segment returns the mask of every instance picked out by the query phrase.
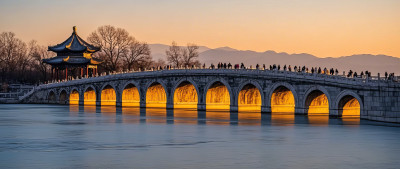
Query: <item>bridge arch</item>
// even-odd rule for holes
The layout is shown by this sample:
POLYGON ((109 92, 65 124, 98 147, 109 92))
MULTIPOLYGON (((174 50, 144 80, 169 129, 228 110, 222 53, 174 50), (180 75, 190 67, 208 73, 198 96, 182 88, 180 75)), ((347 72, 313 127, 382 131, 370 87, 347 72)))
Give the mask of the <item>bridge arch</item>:
POLYGON ((267 107, 271 107, 271 112, 276 112, 295 113, 300 104, 299 103, 299 97, 295 88, 290 84, 286 82, 275 82, 270 88, 268 96, 266 103, 267 103, 267 107))
POLYGON ((308 89, 305 93, 303 102, 304 112, 306 114, 324 114, 329 115, 330 110, 332 102, 331 97, 329 93, 324 87, 317 85, 318 86, 313 86, 308 89))
POLYGON ((140 106, 140 99, 142 95, 139 83, 136 82, 136 81, 130 80, 132 81, 129 81, 124 84, 119 91, 120 94, 121 92, 121 99, 122 105, 123 107, 128 106, 140 106))
POLYGON ((68 93, 66 89, 62 89, 60 90, 59 99, 59 104, 67 104, 69 99, 68 93))
POLYGON ((198 104, 200 99, 199 98, 200 94, 199 93, 199 89, 196 83, 190 78, 182 78, 175 84, 172 91, 172 95, 173 97, 172 101, 174 104, 174 108, 197 108, 197 104, 198 104))
POLYGON ((47 98, 48 102, 51 103, 55 103, 57 99, 56 95, 54 90, 50 90, 48 93, 47 98))
POLYGON ((100 91, 101 91, 100 99, 101 103, 101 106, 114 106, 116 105, 117 95, 117 91, 115 86, 111 83, 105 83, 102 87, 100 91))
POLYGON ((156 80, 153 80, 147 84, 145 88, 146 91, 144 95, 142 96, 146 97, 143 99, 146 100, 146 107, 166 107, 167 101, 168 96, 169 98, 169 94, 166 89, 167 89, 165 84, 160 81, 156 80))
POLYGON ((205 100, 206 105, 206 109, 230 109, 230 106, 235 105, 234 97, 233 94, 232 89, 229 84, 228 82, 221 78, 217 78, 209 82, 204 89, 203 96, 205 100))
POLYGON ((241 84, 236 92, 236 96, 238 96, 237 103, 238 107, 240 111, 245 110, 254 110, 261 111, 261 107, 265 105, 264 93, 261 86, 258 82, 250 80, 241 84))
POLYGON ((80 97, 80 93, 78 88, 77 87, 73 87, 70 92, 69 97, 69 104, 79 104, 80 97))
POLYGON ((96 105, 97 98, 98 92, 96 90, 95 86, 91 85, 86 85, 83 91, 83 94, 84 92, 83 97, 84 105, 96 105))
POLYGON ((334 106, 334 109, 337 109, 337 115, 340 116, 361 116, 363 112, 364 104, 363 106, 363 101, 359 95, 352 91, 346 90, 345 90, 341 92, 340 93, 336 98, 334 106))

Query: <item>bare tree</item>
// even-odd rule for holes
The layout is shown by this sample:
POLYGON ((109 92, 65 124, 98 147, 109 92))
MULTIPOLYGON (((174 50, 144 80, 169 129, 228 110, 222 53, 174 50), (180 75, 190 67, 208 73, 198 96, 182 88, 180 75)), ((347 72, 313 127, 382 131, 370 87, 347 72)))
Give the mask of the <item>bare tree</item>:
POLYGON ((97 30, 93 32, 89 35, 88 40, 90 42, 96 46, 100 46, 102 51, 95 53, 104 61, 103 66, 107 71, 115 71, 120 69, 122 65, 120 58, 124 55, 134 41, 134 38, 124 29, 120 28, 116 28, 110 25, 106 25, 104 26, 100 26, 97 30))
POLYGON ((186 48, 183 49, 182 51, 183 51, 182 55, 183 59, 183 65, 187 66, 191 66, 195 65, 198 66, 199 64, 198 60, 196 60, 199 56, 198 50, 199 48, 200 47, 195 44, 188 43, 186 48))
POLYGON ((133 40, 133 41, 129 46, 125 52, 123 56, 124 60, 124 67, 128 69, 129 70, 140 68, 146 68, 151 64, 152 58, 150 54, 151 54, 151 52, 148 44, 144 42, 139 42, 134 39, 133 40))
POLYGON ((176 42, 172 42, 171 46, 169 48, 166 52, 167 57, 167 61, 171 64, 177 67, 182 66, 191 66, 195 65, 199 67, 200 63, 197 59, 199 56, 198 49, 200 48, 195 44, 188 43, 186 47, 182 47, 178 46, 176 42))
POLYGON ((166 66, 166 62, 162 59, 160 57, 156 62, 155 60, 152 64, 152 67, 162 67, 166 66))
POLYGON ((177 67, 181 66, 182 60, 182 51, 180 47, 179 47, 175 41, 174 40, 169 48, 166 52, 167 57, 167 61, 174 66, 177 67))
POLYGON ((49 72, 49 65, 44 63, 43 60, 54 56, 53 52, 46 50, 48 49, 44 46, 38 45, 36 41, 33 40, 29 42, 29 50, 28 54, 31 59, 31 67, 41 74, 42 78, 42 82, 43 81, 49 80, 47 76, 49 72))
POLYGON ((0 34, 0 57, 1 75, 1 79, 2 81, 6 80, 10 80, 10 78, 17 76, 19 72, 19 70, 24 69, 25 63, 27 63, 23 60, 26 59, 26 44, 22 41, 20 39, 16 38, 14 33, 10 32, 4 32, 0 34))

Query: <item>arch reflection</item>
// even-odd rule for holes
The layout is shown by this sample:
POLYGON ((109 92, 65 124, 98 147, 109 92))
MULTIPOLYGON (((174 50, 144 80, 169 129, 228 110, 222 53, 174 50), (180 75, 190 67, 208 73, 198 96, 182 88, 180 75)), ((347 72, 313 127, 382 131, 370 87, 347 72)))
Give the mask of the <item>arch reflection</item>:
POLYGON ((70 99, 69 104, 74 105, 79 104, 79 92, 76 90, 72 90, 71 94, 70 92, 70 97, 69 97, 70 99))
POLYGON ((175 89, 174 94, 174 108, 192 108, 197 109, 198 98, 198 94, 194 85, 189 82, 185 81, 186 82, 183 82, 175 89))
POLYGON ((342 117, 351 116, 359 117, 360 115, 360 104, 358 100, 354 97, 350 95, 346 95, 348 96, 344 96, 340 101, 338 106, 339 113, 342 117))
POLYGON ((122 106, 125 107, 136 107, 140 106, 140 97, 138 89, 135 85, 131 84, 128 84, 124 89, 122 93, 122 106))
POLYGON ((115 106, 116 104, 116 94, 115 90, 112 86, 108 85, 106 87, 105 86, 101 92, 101 105, 104 106, 115 106))
POLYGON ((238 97, 238 104, 239 112, 242 111, 261 111, 261 103, 262 101, 260 92, 258 88, 252 84, 246 84, 240 91, 238 97))
POLYGON ((307 97, 305 103, 305 109, 309 115, 329 115, 329 104, 327 96, 322 91, 318 90, 313 90, 307 97))
POLYGON ((230 108, 230 95, 228 89, 223 83, 219 82, 215 82, 214 84, 210 86, 211 87, 207 90, 206 97, 206 108, 207 110, 220 109, 229 110, 230 108))
POLYGON ((271 112, 292 113, 296 112, 295 111, 295 101, 293 93, 287 87, 281 86, 277 88, 276 88, 273 93, 271 99, 271 112))
POLYGON ((96 94, 94 89, 90 87, 89 88, 88 87, 84 93, 84 105, 96 105, 96 94))
POLYGON ((159 83, 154 83, 147 89, 146 96, 146 107, 166 107, 166 102, 167 98, 166 96, 166 92, 163 86, 159 83))

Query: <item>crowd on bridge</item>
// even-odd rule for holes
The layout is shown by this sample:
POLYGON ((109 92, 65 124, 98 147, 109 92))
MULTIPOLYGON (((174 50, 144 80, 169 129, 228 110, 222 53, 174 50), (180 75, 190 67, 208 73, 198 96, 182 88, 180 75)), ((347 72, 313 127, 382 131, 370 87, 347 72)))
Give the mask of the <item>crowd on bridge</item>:
MULTIPOLYGON (((245 66, 244 63, 237 64, 225 63, 220 62, 216 65, 215 66, 212 62, 208 68, 205 63, 200 67, 203 69, 252 69, 263 70, 280 71, 299 72, 315 74, 338 75, 339 75, 339 71, 338 69, 330 68, 330 69, 318 67, 311 67, 311 68, 304 66, 296 66, 286 65, 286 64, 282 66, 278 64, 269 65, 269 67, 267 67, 264 63, 262 66, 258 64, 253 68, 252 64, 248 67, 245 66)), ((371 72, 367 70, 366 71, 362 71, 358 73, 354 71, 350 70, 346 73, 344 70, 342 76, 344 76, 348 78, 371 78, 371 72)), ((177 68, 170 65, 168 65, 163 67, 161 66, 157 67, 153 67, 153 70, 175 69, 177 68)), ((395 75, 392 73, 385 72, 384 80, 394 80, 395 75)), ((193 64, 191 67, 193 70, 195 67, 193 64)), ((189 69, 187 66, 184 68, 189 69)))
MULTIPOLYGON (((225 63, 219 62, 216 66, 212 63, 207 67, 205 63, 199 67, 194 66, 196 65, 182 67, 178 67, 170 65, 154 67, 150 69, 151 71, 158 70, 184 69, 195 69, 199 68, 206 69, 249 69, 249 70, 253 69, 260 70, 281 71, 296 72, 303 73, 318 74, 333 75, 345 77, 350 78, 359 78, 368 79, 372 77, 370 71, 361 71, 360 73, 354 72, 350 70, 346 73, 344 70, 342 75, 339 75, 339 69, 330 68, 330 69, 318 67, 311 67, 311 68, 304 66, 298 66, 286 65, 286 64, 282 66, 278 64, 269 65, 269 68, 264 64, 262 65, 258 64, 253 68, 252 64, 247 68, 244 63, 236 64, 232 65, 231 63, 225 63)), ((383 80, 398 81, 398 76, 396 79, 394 73, 385 72, 383 80)), ((97 75, 92 76, 102 76, 112 74, 116 74, 117 72, 104 72, 97 75)), ((147 71, 149 70, 139 68, 137 71, 147 71)), ((72 76, 70 80, 73 80, 72 76)), ((379 74, 378 72, 378 76, 380 76, 379 74)), ((78 77, 75 79, 79 79, 78 77)))

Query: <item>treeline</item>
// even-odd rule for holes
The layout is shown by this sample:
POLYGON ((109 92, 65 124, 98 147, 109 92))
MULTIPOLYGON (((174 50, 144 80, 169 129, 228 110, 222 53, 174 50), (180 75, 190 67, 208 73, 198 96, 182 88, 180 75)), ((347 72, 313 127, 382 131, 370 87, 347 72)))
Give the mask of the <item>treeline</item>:
POLYGON ((51 57, 55 55, 54 53, 48 52, 46 47, 40 45, 35 41, 33 40, 27 43, 17 38, 14 33, 10 32, 4 32, 0 34, 0 82, 5 83, 37 83, 40 81, 44 81, 48 79, 48 74, 49 69, 47 65, 43 64, 42 59, 51 57))
MULTIPOLYGON (((199 55, 198 52, 199 47, 194 44, 189 44, 184 47, 179 46, 174 41, 166 52, 166 58, 155 61, 151 55, 151 50, 148 44, 137 40, 124 29, 108 25, 99 27, 86 38, 88 42, 95 46, 101 47, 101 50, 95 53, 94 57, 102 59, 103 63, 99 67, 99 73, 106 72, 134 70, 141 70, 160 67, 164 67, 168 65, 173 67, 198 66, 201 65, 197 59, 199 55)), ((28 83, 35 84, 51 80, 51 66, 43 63, 42 59, 53 57, 57 54, 47 50, 47 47, 40 45, 34 40, 27 43, 17 38, 13 32, 4 32, 0 34, 0 64, 1 70, 0 81, 2 84, 7 83, 28 83)))

